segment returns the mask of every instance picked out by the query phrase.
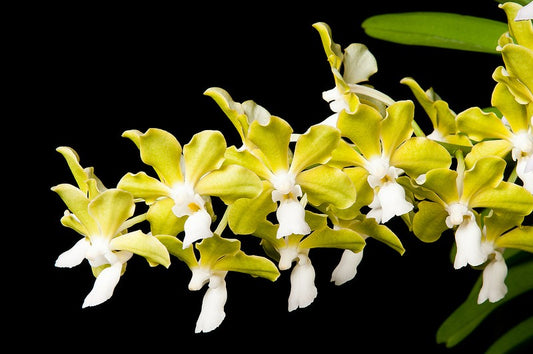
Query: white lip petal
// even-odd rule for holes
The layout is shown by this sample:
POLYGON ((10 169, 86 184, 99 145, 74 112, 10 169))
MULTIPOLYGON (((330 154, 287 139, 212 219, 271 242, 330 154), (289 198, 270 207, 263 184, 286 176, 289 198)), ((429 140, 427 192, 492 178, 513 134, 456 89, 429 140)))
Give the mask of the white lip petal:
POLYGON ((499 252, 496 252, 496 257, 487 265, 483 271, 483 284, 478 296, 477 303, 480 304, 488 300, 493 303, 502 299, 506 294, 508 290, 504 282, 508 271, 505 261, 499 252))
POLYGON ((205 332, 209 332, 217 328, 223 321, 225 317, 224 306, 227 299, 227 292, 225 280, 224 281, 223 277, 216 276, 212 277, 217 279, 212 279, 209 284, 209 287, 204 296, 202 303, 201 313, 200 314, 196 324, 195 333, 205 332))
POLYGON ((190 215, 185 222, 184 227, 185 234, 183 242, 183 249, 187 248, 195 241, 210 237, 214 234, 210 229, 211 223, 211 217, 205 209, 201 209, 196 212, 190 215))
POLYGON ((102 270, 96 279, 92 289, 90 293, 86 297, 82 306, 83 308, 100 304, 111 298, 115 288, 119 281, 122 269, 122 263, 117 262, 109 267, 102 270))
POLYGON ((341 259, 339 263, 332 273, 331 281, 335 283, 338 286, 343 284, 353 279, 357 273, 357 268, 363 257, 363 250, 357 253, 350 250, 344 250, 341 259))
POLYGON ((395 182, 388 182, 381 187, 378 192, 378 197, 381 205, 382 213, 381 218, 382 218, 381 222, 384 223, 388 221, 395 216, 399 216, 405 214, 409 212, 413 209, 413 205, 405 200, 405 192, 402 186, 395 182))
POLYGON ((457 269, 461 268, 469 264, 476 267, 486 261, 488 255, 482 250, 481 239, 482 233, 475 219, 468 217, 460 224, 455 233, 455 238, 457 250, 454 262, 454 268, 457 269))
POLYGON ((70 268, 78 265, 85 259, 86 253, 90 246, 90 242, 85 238, 80 239, 73 247, 66 251, 61 254, 57 259, 55 263, 55 267, 63 267, 70 268))
POLYGON ((292 199, 288 199, 286 200, 282 200, 279 205, 276 212, 277 219, 279 223, 279 227, 277 233, 277 238, 281 238, 293 234, 299 234, 304 235, 309 234, 311 230, 305 219, 305 209, 298 200, 292 199))
POLYGON ((299 254, 299 260, 293 269, 290 277, 291 289, 288 301, 288 311, 292 311, 298 308, 303 308, 308 306, 313 302, 317 295, 317 289, 314 283, 315 276, 315 272, 310 260, 306 255, 299 254))

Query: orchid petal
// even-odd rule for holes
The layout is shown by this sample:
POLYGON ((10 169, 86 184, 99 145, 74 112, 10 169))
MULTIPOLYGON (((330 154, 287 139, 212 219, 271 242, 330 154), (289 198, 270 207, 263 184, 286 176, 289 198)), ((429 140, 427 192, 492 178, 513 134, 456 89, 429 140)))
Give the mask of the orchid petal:
POLYGON ((414 105, 412 101, 398 101, 387 108, 387 113, 386 118, 382 121, 381 134, 383 154, 390 157, 395 149, 406 140, 412 136, 413 131, 412 124, 414 113, 414 105))
POLYGON ((505 126, 501 120, 492 112, 486 113, 477 107, 472 107, 458 114, 457 119, 457 126, 458 130, 467 134, 469 138, 478 141, 489 138, 510 139, 512 135, 510 131, 505 126))
POLYGON ((94 285, 92 289, 85 299, 82 308, 99 305, 109 299, 112 295, 117 284, 120 279, 121 274, 122 270, 122 263, 118 262, 102 270, 96 279, 94 285))
POLYGON ((283 170, 288 170, 288 153, 290 138, 292 131, 292 129, 287 122, 280 118, 273 116, 267 125, 262 125, 255 121, 251 124, 248 134, 248 139, 260 150, 253 150, 252 153, 256 154, 260 154, 260 157, 268 168, 274 173, 283 170))
POLYGON ((88 235, 98 233, 99 231, 98 226, 93 218, 88 211, 89 200, 84 192, 70 184, 61 184, 51 188, 53 189, 51 190, 57 193, 66 205, 68 209, 72 212, 88 232, 88 235))
POLYGON ((269 260, 267 258, 253 255, 248 255, 239 250, 236 254, 223 257, 213 265, 213 269, 223 271, 234 271, 251 275, 255 277, 259 276, 271 280, 269 281, 274 281, 278 278, 280 274, 276 265, 269 260))
POLYGON ((171 195, 171 189, 161 181, 149 176, 145 172, 140 172, 135 174, 128 173, 122 177, 117 186, 120 189, 131 193, 136 198, 143 199, 147 204, 151 204, 162 197, 169 196, 171 195))
POLYGON ((503 257, 498 251, 495 259, 488 264, 483 271, 483 283, 478 296, 477 303, 480 304, 488 300, 493 303, 502 299, 507 293, 508 289, 504 282, 508 271, 507 266, 503 257))
POLYGON ((444 147, 438 143, 427 138, 421 137, 414 137, 407 140, 392 153, 390 160, 390 164, 405 171, 409 176, 416 177, 436 168, 448 168, 451 164, 451 159, 450 155, 444 147))
POLYGON ((313 302, 317 295, 317 289, 314 283, 315 275, 315 271, 309 258, 305 255, 299 254, 299 258, 298 262, 294 267, 291 273, 290 279, 291 283, 291 288, 288 303, 288 310, 290 312, 299 308, 303 308, 308 306, 313 302))
POLYGON ((296 175, 306 168, 315 164, 325 164, 331 157, 332 151, 338 146, 340 138, 340 132, 335 128, 323 125, 317 125, 311 127, 305 134, 301 135, 296 143, 294 154, 290 169, 289 171, 296 175))
POLYGON ((135 206, 133 196, 129 193, 119 189, 109 189, 104 192, 95 198, 89 203, 88 208, 90 214, 98 224, 102 236, 106 237, 110 239, 115 236, 117 232, 123 223, 134 214, 135 206))
POLYGON ((512 131, 516 133, 523 130, 527 130, 528 128, 527 110, 525 106, 517 102, 507 86, 499 82, 495 87, 492 96, 492 105, 498 108, 498 109, 509 123, 512 131))
POLYGON ((86 253, 90 246, 90 242, 86 238, 82 238, 71 248, 60 255, 57 259, 55 263, 55 267, 62 267, 70 268, 79 265, 85 258, 86 253))
POLYGON ((223 238, 216 234, 215 233, 212 237, 202 240, 202 242, 196 244, 196 247, 200 253, 200 260, 199 262, 202 267, 207 267, 212 268, 216 265, 214 264, 223 257, 232 256, 236 254, 240 249, 241 242, 235 239, 229 239, 223 238))
POLYGON ((277 238, 281 238, 292 234, 305 235, 309 234, 311 230, 305 219, 305 209, 299 201, 294 199, 281 200, 281 202, 277 209, 276 214, 279 225, 277 233, 277 238))
POLYGON ((525 70, 522 68, 530 67, 533 60, 533 50, 519 45, 509 44, 502 49, 502 56, 508 72, 513 76, 517 77, 528 89, 530 93, 533 93, 533 73, 529 70, 525 70))
POLYGON ((222 164, 226 147, 226 142, 223 135, 218 131, 206 130, 194 135, 190 142, 183 147, 183 154, 185 166, 185 181, 194 187, 203 175, 211 171, 219 168, 222 164))
POLYGON ((158 239, 151 235, 145 235, 142 231, 138 230, 114 238, 110 243, 110 248, 113 250, 120 250, 132 252, 145 258, 150 262, 163 265, 167 268, 170 266, 170 257, 166 248, 158 239))
POLYGON ((210 280, 209 287, 204 296, 202 303, 201 312, 196 323, 195 333, 205 332, 209 332, 220 326, 225 317, 224 306, 227 299, 226 283, 222 276, 220 279, 210 280), (216 286, 211 284, 216 282, 216 286))
POLYGON ((363 257, 363 250, 356 253, 350 250, 345 250, 342 255, 341 259, 336 267, 332 273, 331 281, 335 283, 338 286, 343 284, 353 279, 357 273, 357 268, 361 261, 363 257))
POLYGON ((345 111, 340 112, 337 127, 340 129, 342 136, 346 137, 354 143, 367 160, 374 156, 381 156, 381 152, 380 133, 382 116, 376 110, 369 106, 361 104, 355 113, 350 114, 345 111))
POLYGON ((183 177, 180 165, 182 147, 174 136, 168 132, 160 129, 150 128, 144 134, 136 130, 129 130, 124 132, 122 136, 128 138, 134 142, 140 151, 141 159, 145 164, 152 166, 163 183, 169 185, 173 185, 174 183, 183 181, 183 177))
POLYGON ((469 264, 476 267, 486 261, 487 255, 482 251, 481 244, 481 231, 474 217, 466 217, 464 221, 459 226, 455 232, 455 236, 457 251, 454 262, 454 268, 457 269, 461 268, 469 264))
POLYGON ((400 216, 409 212, 413 209, 413 204, 405 200, 405 192, 402 186, 395 182, 388 182, 379 188, 377 195, 379 199, 381 205, 382 213, 382 218, 381 222, 385 223, 395 216, 400 216))
POLYGON ((185 234, 183 242, 183 247, 184 249, 190 246, 194 242, 203 239, 209 238, 213 236, 213 233, 210 229, 211 224, 212 220, 208 212, 204 209, 201 209, 188 216, 188 217, 184 225, 185 234))
POLYGON ((465 202, 469 201, 471 197, 483 190, 495 188, 502 180, 506 164, 503 159, 495 157, 486 157, 477 161, 475 165, 464 173, 463 184, 463 190, 461 200, 465 202))

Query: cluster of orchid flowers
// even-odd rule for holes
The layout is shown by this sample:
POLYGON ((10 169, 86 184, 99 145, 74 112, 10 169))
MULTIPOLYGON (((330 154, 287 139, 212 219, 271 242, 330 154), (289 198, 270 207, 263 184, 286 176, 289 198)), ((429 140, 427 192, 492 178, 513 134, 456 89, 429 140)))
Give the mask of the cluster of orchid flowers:
POLYGON ((499 46, 505 65, 496 69, 493 76, 497 83, 492 96, 493 109, 485 111, 475 106, 456 115, 432 89, 425 91, 411 78, 403 79, 431 120, 434 130, 426 136, 414 120, 414 103, 410 100, 396 101, 367 84, 371 75, 377 72, 376 60, 365 45, 355 43, 344 49, 332 39, 331 29, 324 22, 313 25, 320 35, 336 86, 322 95, 335 114, 301 134, 295 133, 288 122, 271 114, 253 101, 235 102, 227 91, 212 87, 204 93, 215 101, 237 129, 243 145, 228 147, 222 132, 211 130, 199 132, 183 147, 170 132, 153 128, 144 132, 129 130, 123 133, 139 148, 141 160, 155 171, 155 177, 143 172, 125 174, 115 188, 107 189, 90 168, 83 168, 75 151, 67 147, 59 147, 78 185, 63 184, 53 187, 68 208, 60 222, 83 236, 71 249, 60 255, 56 267, 74 267, 87 258, 96 278, 93 288, 83 301, 83 307, 98 305, 111 297, 128 261, 134 254, 144 257, 151 266, 170 266, 172 256, 184 262, 191 270, 190 290, 198 290, 207 285, 195 331, 207 332, 219 327, 225 316, 224 307, 227 296, 225 276, 230 270, 275 281, 283 270, 291 269, 288 311, 309 306, 317 295, 311 248, 336 248, 344 251, 338 265, 333 271, 331 280, 338 286, 354 278, 368 237, 375 238, 402 254, 404 250, 401 240, 385 223, 398 215, 421 241, 434 243, 448 228, 454 231, 456 250, 454 265, 456 269, 469 265, 483 268, 483 284, 478 300, 496 302, 506 295, 504 248, 515 248, 533 253, 533 227, 523 225, 524 219, 533 212, 533 77, 530 69, 533 62, 533 32, 531 21, 514 21, 521 6, 507 2, 503 7, 509 18, 509 32, 500 37, 499 46), (225 237, 228 227, 233 235, 252 235, 259 239, 266 256, 245 254, 238 239, 225 237), (135 215, 136 203, 147 204, 147 212, 135 215), (150 231, 131 230, 146 221, 150 231), (222 214, 214 211, 220 206, 226 207, 222 214))

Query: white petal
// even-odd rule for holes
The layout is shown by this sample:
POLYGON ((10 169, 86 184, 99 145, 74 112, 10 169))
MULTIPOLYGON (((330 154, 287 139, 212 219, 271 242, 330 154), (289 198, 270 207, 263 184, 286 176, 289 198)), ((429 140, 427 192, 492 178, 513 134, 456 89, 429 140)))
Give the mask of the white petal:
POLYGON ((280 258, 278 266, 280 270, 285 270, 290 269, 294 260, 297 259, 298 255, 298 247, 296 246, 288 246, 278 250, 279 254, 280 254, 280 258))
POLYGON ((209 268, 201 267, 193 267, 195 268, 191 268, 192 276, 188 286, 189 290, 194 291, 198 290, 202 288, 204 284, 208 282, 211 275, 211 271, 209 268))
POLYGON ((379 198, 382 210, 382 218, 381 222, 384 223, 391 219, 391 218, 395 216, 399 216, 405 214, 409 212, 413 209, 413 205, 405 200, 405 192, 402 186, 395 182, 388 182, 381 187, 378 192, 378 198, 379 198))
POLYGON ((477 303, 480 304, 488 300, 493 303, 502 299, 506 294, 508 289, 504 282, 507 275, 507 267, 505 261, 499 252, 496 253, 497 257, 487 265, 483 271, 483 284, 478 297, 477 303))
POLYGON ((55 263, 55 267, 65 267, 70 268, 78 265, 85 259, 86 253, 90 246, 90 242, 84 238, 80 239, 73 247, 66 251, 61 254, 57 259, 55 263))
POLYGON ((460 224, 455 233, 455 238, 457 249, 453 268, 458 269, 467 265, 477 266, 486 261, 487 257, 486 253, 482 251, 481 238, 482 233, 474 217, 469 217, 464 219, 463 223, 460 224))
POLYGON ((224 306, 227 299, 226 283, 223 277, 216 276, 209 282, 209 287, 204 296, 202 303, 201 313, 200 314, 196 324, 195 333, 211 331, 215 329, 221 324, 225 317, 224 306))
POLYGON ((298 262, 291 273, 290 279, 291 283, 291 289, 288 301, 288 310, 292 311, 298 308, 303 308, 308 306, 313 302, 317 295, 317 289, 314 283, 315 276, 315 272, 310 260, 306 255, 300 254, 298 262))
POLYGON ((214 234, 210 229, 211 223, 211 217, 205 209, 201 209, 196 212, 190 215, 185 222, 184 227, 185 234, 183 242, 183 249, 187 248, 194 242, 198 240, 210 237, 214 234))
POLYGON ((523 187, 531 193, 533 194, 533 154, 532 156, 524 157, 518 159, 516 168, 516 172, 518 176, 523 182, 523 187))
POLYGON ((96 279, 92 289, 90 293, 86 297, 82 306, 83 308, 100 304, 106 301, 112 296, 114 289, 119 281, 122 269, 122 264, 118 262, 103 270, 102 270, 96 279))
POLYGON ((515 21, 520 21, 529 20, 533 19, 533 2, 531 2, 519 10, 514 20, 515 21))
POLYGON ((357 268, 363 257, 363 250, 357 253, 350 250, 345 250, 342 255, 340 262, 334 270, 332 274, 331 281, 335 283, 335 285, 341 285, 354 278, 357 272, 357 268))
POLYGON ((277 238, 281 238, 293 234, 307 235, 312 231, 305 220, 305 209, 298 200, 293 199, 281 200, 281 202, 277 209, 276 214, 279 225, 277 233, 277 238))

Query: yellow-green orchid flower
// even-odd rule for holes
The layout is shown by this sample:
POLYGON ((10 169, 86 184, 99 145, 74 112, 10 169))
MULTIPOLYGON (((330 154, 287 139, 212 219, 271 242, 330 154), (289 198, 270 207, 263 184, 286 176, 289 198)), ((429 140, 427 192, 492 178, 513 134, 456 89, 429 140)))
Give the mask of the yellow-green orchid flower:
POLYGON ((261 184, 259 178, 250 171, 240 166, 229 164, 223 165, 226 143, 222 134, 217 131, 205 131, 195 134, 190 142, 182 148, 176 138, 171 134, 163 130, 151 128, 145 134, 135 130, 126 131, 123 135, 131 139, 139 147, 142 161, 154 168, 160 180, 149 176, 143 172, 135 174, 128 173, 120 181, 118 186, 150 204, 162 199, 169 198, 173 201, 172 210, 177 217, 187 217, 184 226, 184 236, 183 247, 187 248, 195 241, 213 236, 211 228, 212 217, 209 212, 211 203, 210 196, 220 197, 227 205, 240 198, 254 198, 261 192, 261 184))
POLYGON ((95 179, 83 177, 92 175, 92 169, 82 169, 76 153, 70 148, 63 147, 58 149, 66 158, 76 180, 83 188, 81 189, 69 184, 60 184, 51 189, 61 197, 68 209, 61 220, 62 224, 73 229, 83 236, 73 247, 59 256, 54 264, 58 267, 66 267, 70 268, 79 265, 85 258, 89 261, 96 279, 92 289, 83 302, 83 307, 95 306, 109 299, 112 295, 121 275, 124 271, 126 262, 131 258, 134 253, 143 256, 152 264, 161 264, 167 267, 171 264, 166 248, 156 238, 139 231, 128 232, 128 228, 143 220, 145 216, 133 217, 135 206, 133 197, 130 193, 116 189, 106 189, 100 193, 96 185, 100 183, 95 179))
POLYGON ((336 153, 335 159, 345 161, 346 166, 351 165, 365 170, 367 182, 374 191, 374 200, 368 205, 372 209, 366 217, 372 217, 382 224, 394 217, 409 213, 413 208, 413 204, 407 200, 403 187, 397 182, 397 178, 405 172, 411 177, 416 178, 434 168, 447 167, 452 163, 449 153, 439 144, 429 139, 421 137, 412 137, 413 129, 411 124, 413 119, 414 107, 412 101, 399 101, 388 107, 385 119, 373 108, 364 104, 360 104, 355 112, 351 114, 344 111, 339 114, 338 126, 343 136, 351 140, 357 150, 345 148, 336 153))
POLYGON ((506 163, 499 157, 485 157, 477 161, 472 168, 465 171, 460 158, 458 162, 458 171, 440 168, 429 171, 424 178, 417 181, 423 188, 415 190, 415 194, 427 198, 418 204, 418 210, 413 219, 413 231, 417 237, 426 242, 435 242, 444 230, 457 226, 455 233, 457 251, 453 267, 457 269, 469 264, 473 266, 477 266, 485 262, 487 255, 483 250, 481 245, 482 233, 475 208, 487 208, 492 209, 496 212, 513 213, 520 215, 528 215, 533 209, 533 196, 523 188, 515 184, 502 181, 506 163))
POLYGON ((281 238, 293 234, 305 235, 310 233, 311 229, 305 221, 305 206, 300 199, 305 194, 308 202, 313 205, 319 205, 323 203, 332 204, 341 209, 349 207, 355 200, 355 191, 349 178, 339 169, 326 165, 340 141, 340 135, 337 129, 327 126, 313 126, 305 134, 301 135, 296 143, 293 155, 289 148, 292 129, 288 123, 279 117, 272 116, 268 124, 263 125, 256 121, 252 122, 247 133, 248 149, 239 151, 233 147, 228 148, 225 159, 230 163, 240 164, 253 171, 264 180, 262 193, 259 198, 238 201, 229 208, 229 225, 234 232, 244 234, 253 233, 256 222, 265 218, 267 214, 275 210, 279 226, 277 237, 281 238))
POLYGON ((492 212, 483 218, 483 225, 482 250, 488 256, 488 261, 484 267, 482 276, 483 280, 482 288, 480 290, 477 301, 479 305, 487 300, 491 302, 496 302, 502 299, 507 293, 507 287, 505 284, 505 280, 507 273, 507 266, 504 258, 503 253, 506 248, 516 248, 531 252, 533 249, 533 227, 529 226, 521 226, 524 217, 516 214, 492 212))
POLYGON ((343 52, 340 45, 333 41, 331 29, 326 23, 318 22, 312 26, 318 31, 335 80, 335 87, 323 93, 323 99, 330 103, 330 108, 335 113, 320 124, 336 126, 336 122, 341 111, 345 110, 350 113, 354 111, 360 102, 368 104, 383 112, 386 107, 394 103, 393 99, 381 92, 364 83, 368 81, 370 77, 378 71, 376 59, 364 44, 354 43, 348 46, 343 52), (341 66, 344 72, 341 74, 341 66))
MULTIPOLYGON (((512 159, 517 162, 516 171, 523 183, 524 188, 533 193, 533 120, 532 111, 525 105, 518 103, 506 85, 499 83, 495 86, 492 97, 492 104, 504 115, 501 120, 493 112, 485 113, 476 107, 465 110, 457 116, 457 128, 471 139, 478 142, 464 161, 469 169, 477 160, 485 156, 498 156, 504 158, 510 151, 512 159)), ((533 104, 528 106, 532 108, 533 104)))

